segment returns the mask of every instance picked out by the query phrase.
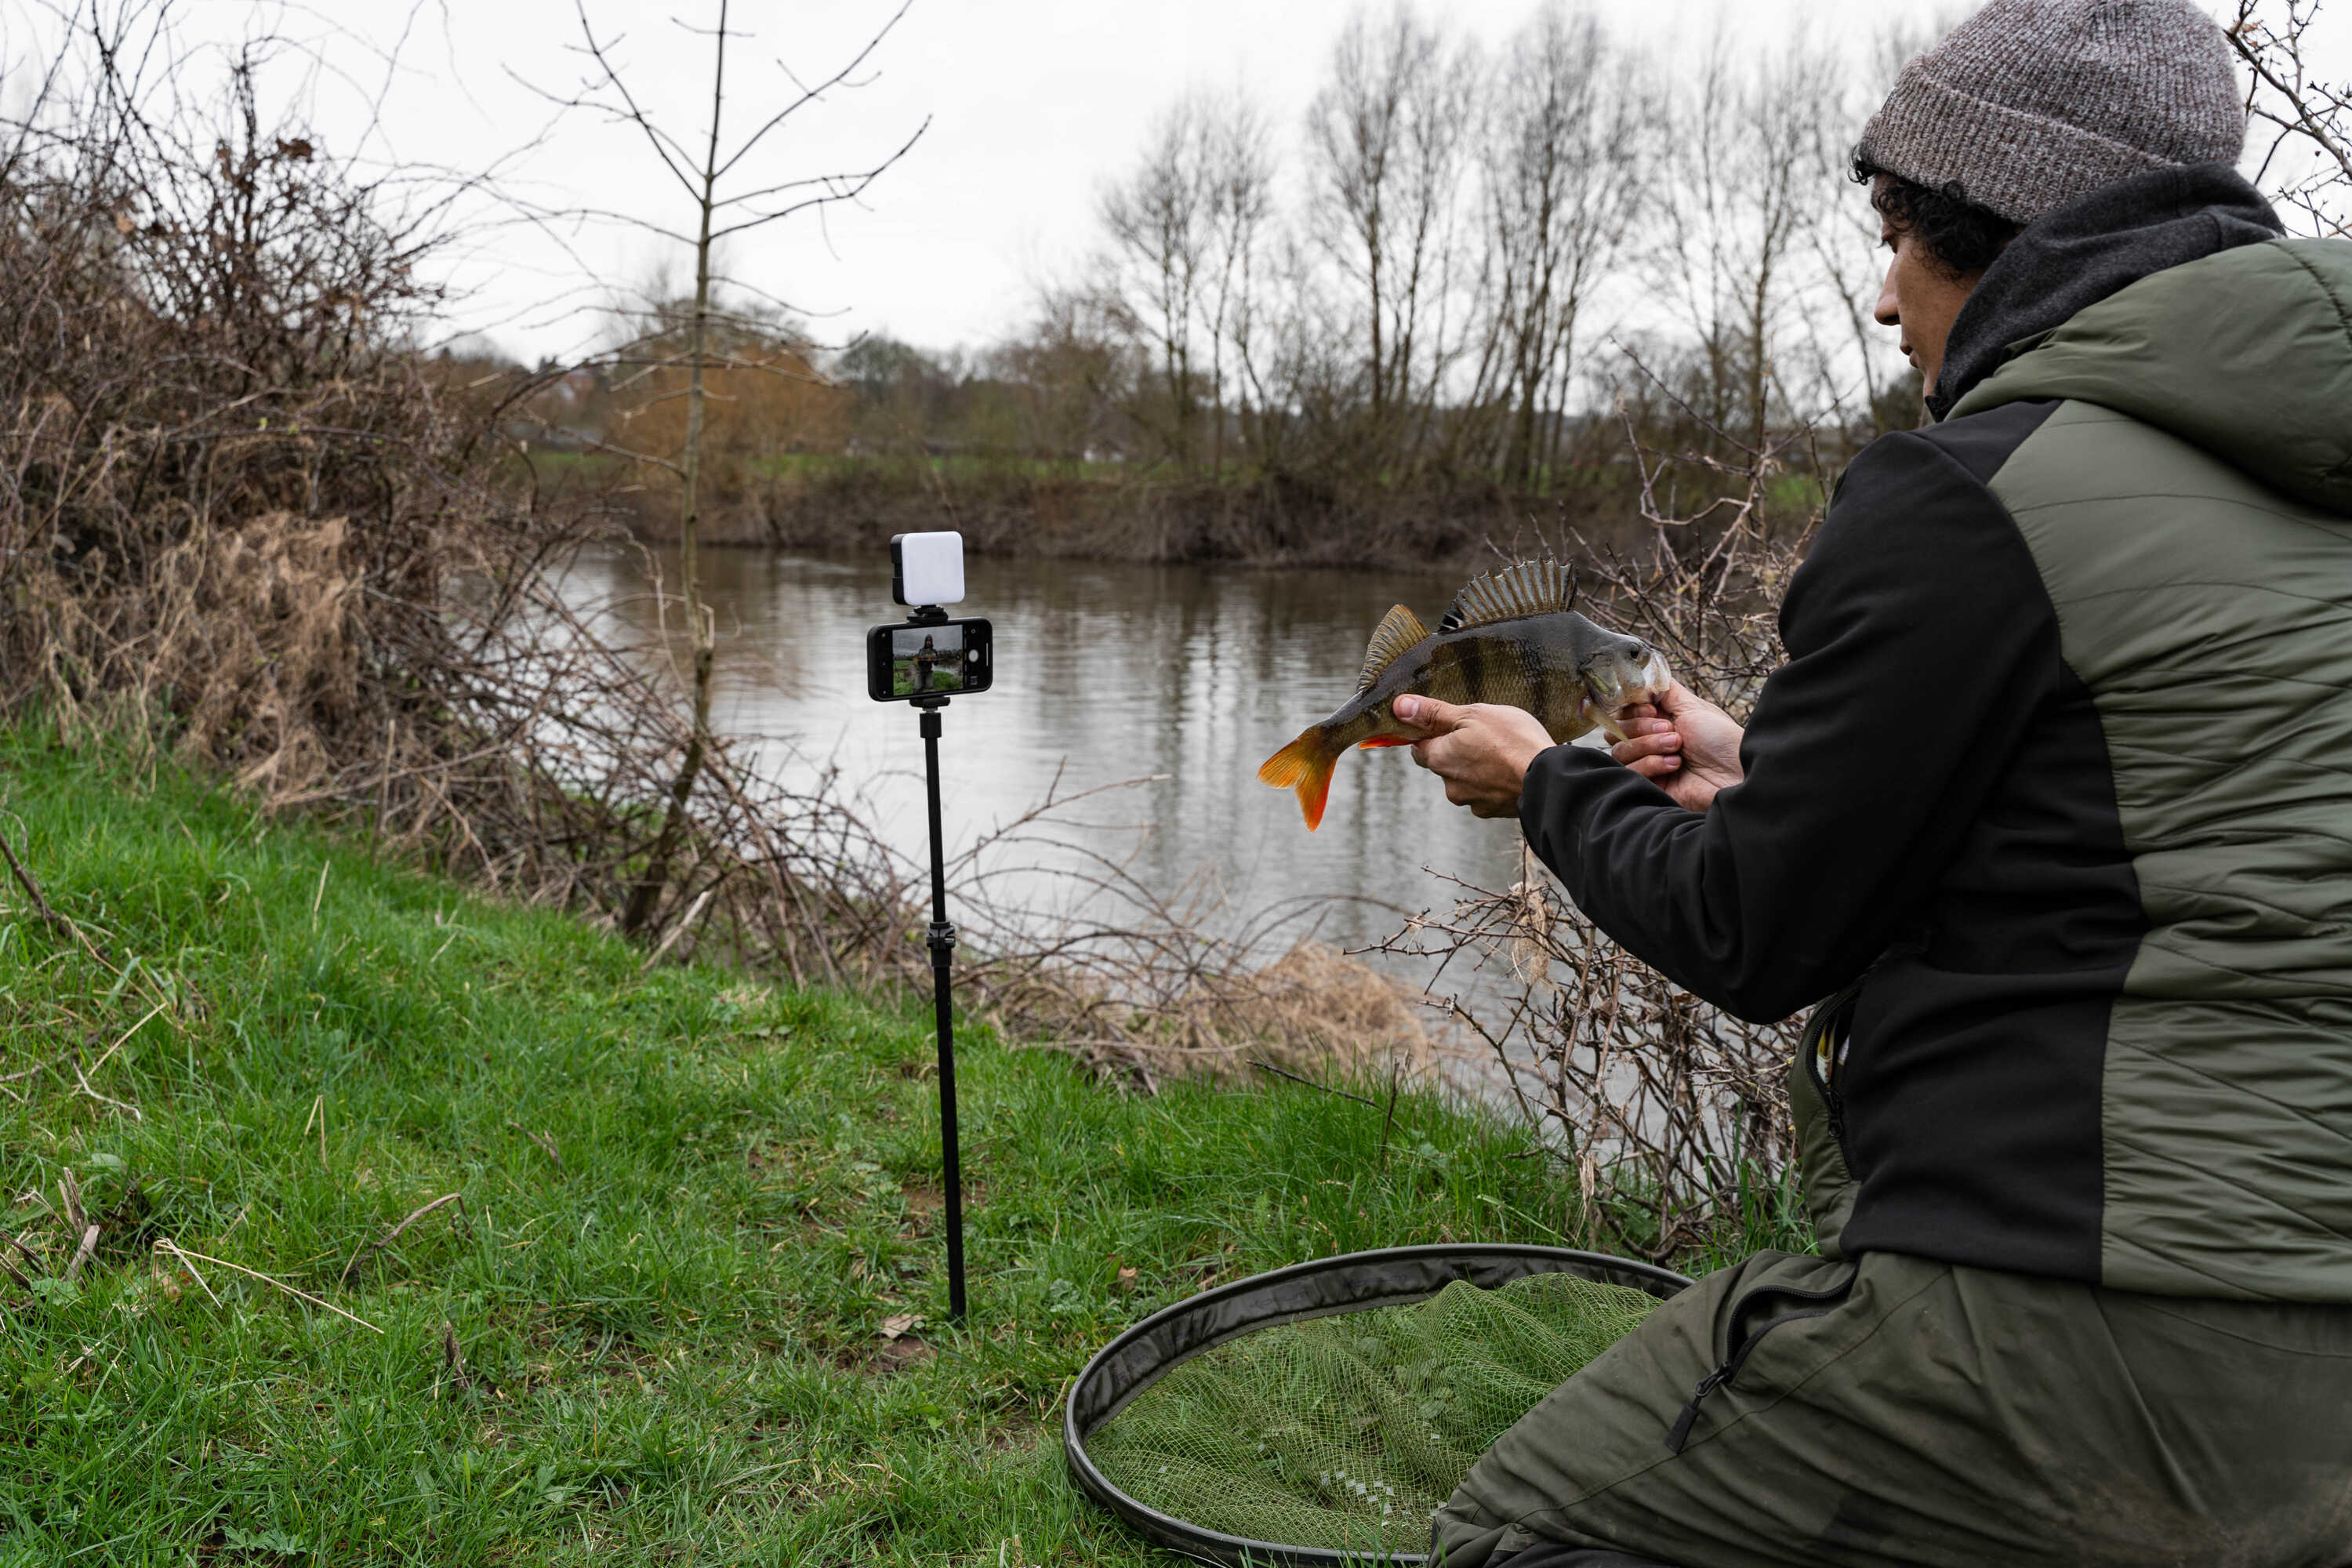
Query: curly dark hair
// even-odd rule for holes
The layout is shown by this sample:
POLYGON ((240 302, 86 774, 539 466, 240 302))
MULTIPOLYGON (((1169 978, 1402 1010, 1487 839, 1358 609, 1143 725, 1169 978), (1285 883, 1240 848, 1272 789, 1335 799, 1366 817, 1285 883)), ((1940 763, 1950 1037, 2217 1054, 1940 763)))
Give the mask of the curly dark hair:
POLYGON ((1850 167, 1853 179, 1867 184, 1885 174, 1885 184, 1872 193, 1872 205, 1898 229, 1917 238, 1942 269, 1954 278, 1967 278, 1986 270, 2022 226, 1967 201, 1965 188, 1956 180, 1938 190, 1906 179, 1873 163, 1857 153, 1850 167))

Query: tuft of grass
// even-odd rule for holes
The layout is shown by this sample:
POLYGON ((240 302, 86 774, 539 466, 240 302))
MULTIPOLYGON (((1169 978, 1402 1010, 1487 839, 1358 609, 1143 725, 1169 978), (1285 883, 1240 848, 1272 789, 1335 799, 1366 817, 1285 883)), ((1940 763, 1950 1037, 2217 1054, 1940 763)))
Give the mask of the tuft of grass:
POLYGON ((1058 1055, 1007 1048, 977 1030, 961 1039, 972 1317, 957 1330, 945 1318, 932 1046, 921 1005, 757 984, 715 970, 641 967, 641 954, 563 912, 509 908, 252 811, 215 787, 0 732, 0 825, 58 912, 83 927, 105 962, 44 921, 13 885, 0 891, 0 1223, 35 1253, 33 1293, 0 1279, 0 1562, 569 1563, 576 1560, 908 1563, 1166 1563, 1074 1493, 1058 1456, 1058 1400, 1085 1358, 1127 1323, 1211 1283, 1335 1251, 1444 1239, 1559 1241, 1576 1195, 1513 1129, 1429 1093, 1406 1092, 1394 1113, 1287 1085, 1246 1091, 1179 1084, 1149 1100, 1104 1090, 1058 1055), (72 1201, 102 1228, 95 1252, 69 1281, 72 1201))

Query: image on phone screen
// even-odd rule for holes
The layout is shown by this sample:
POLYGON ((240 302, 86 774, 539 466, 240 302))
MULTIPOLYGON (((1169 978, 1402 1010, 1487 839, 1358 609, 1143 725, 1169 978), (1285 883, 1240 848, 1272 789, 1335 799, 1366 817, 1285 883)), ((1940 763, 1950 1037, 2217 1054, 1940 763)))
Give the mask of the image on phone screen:
POLYGON ((894 629, 891 634, 891 696, 901 697, 932 692, 950 693, 964 691, 965 648, 962 626, 952 624, 940 626, 919 626, 894 629))

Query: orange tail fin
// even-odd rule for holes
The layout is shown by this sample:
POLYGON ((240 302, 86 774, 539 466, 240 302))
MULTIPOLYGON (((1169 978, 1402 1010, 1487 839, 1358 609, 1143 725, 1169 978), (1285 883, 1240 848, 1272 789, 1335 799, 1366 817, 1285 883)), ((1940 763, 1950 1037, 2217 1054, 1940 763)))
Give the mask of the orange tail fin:
POLYGON ((1309 831, 1317 829, 1323 816, 1329 785, 1338 754, 1324 746, 1318 730, 1307 731, 1265 763, 1258 771, 1258 779, 1271 786, 1295 788, 1309 831))

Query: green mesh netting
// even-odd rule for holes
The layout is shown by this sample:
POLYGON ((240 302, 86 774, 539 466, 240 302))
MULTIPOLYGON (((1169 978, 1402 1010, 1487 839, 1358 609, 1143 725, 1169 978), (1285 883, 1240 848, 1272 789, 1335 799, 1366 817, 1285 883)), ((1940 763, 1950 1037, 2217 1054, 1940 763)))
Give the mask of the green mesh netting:
POLYGON ((1286 1545, 1340 1551, 1425 1550, 1431 1518, 1491 1443, 1560 1383, 1633 1328, 1660 1303, 1645 1292, 1551 1272, 1486 1290, 1457 1280, 1426 1301, 1259 1329, 1192 1358, 1146 1390, 1087 1439, 1087 1452, 1101 1473, 1129 1496, 1170 1516, 1231 1535, 1286 1545))

